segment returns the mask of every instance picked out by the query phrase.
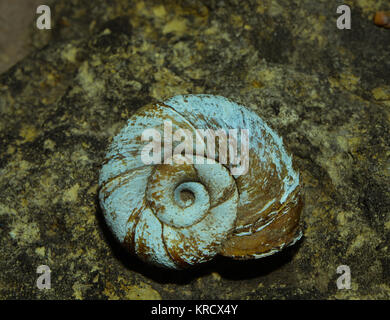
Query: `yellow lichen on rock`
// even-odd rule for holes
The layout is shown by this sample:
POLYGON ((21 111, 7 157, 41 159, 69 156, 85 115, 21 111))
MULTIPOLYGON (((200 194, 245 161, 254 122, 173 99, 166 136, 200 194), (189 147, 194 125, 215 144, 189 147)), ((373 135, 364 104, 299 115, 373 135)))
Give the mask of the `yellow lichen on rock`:
POLYGON ((390 106, 390 86, 380 86, 382 87, 377 87, 371 90, 373 96, 375 100, 382 102, 389 106, 390 106))
POLYGON ((15 240, 20 244, 18 245, 23 245, 37 241, 40 239, 40 232, 39 227, 37 223, 33 221, 29 221, 28 216, 24 215, 24 216, 20 215, 11 222, 10 226, 11 230, 9 233, 10 237, 15 240))
POLYGON ((133 286, 128 288, 125 297, 126 299, 135 300, 161 300, 161 297, 159 293, 155 290, 150 287, 151 286, 145 287, 133 286))
POLYGON ((66 201, 73 202, 77 200, 78 194, 78 190, 80 189, 80 185, 77 183, 70 188, 68 189, 64 192, 63 200, 66 202, 66 201))
POLYGON ((34 141, 39 134, 39 131, 34 127, 30 125, 26 125, 22 127, 19 133, 19 135, 23 138, 22 143, 30 142, 34 141))
POLYGON ((128 280, 120 276, 118 279, 119 287, 114 287, 111 282, 107 282, 105 288, 103 292, 108 298, 110 300, 126 299, 131 300, 161 300, 160 294, 149 285, 145 283, 141 283, 136 285, 133 284, 128 280))
POLYGON ((61 55, 63 59, 69 62, 74 63, 76 62, 76 60, 78 49, 70 44, 65 47, 65 50, 62 51, 61 55))
POLYGON ((163 34, 171 33, 171 32, 176 34, 181 35, 185 33, 186 29, 186 20, 182 19, 173 19, 173 20, 167 23, 162 30, 163 34))
POLYGON ((77 77, 82 87, 87 94, 88 96, 92 98, 97 96, 103 89, 104 91, 104 82, 101 80, 97 79, 89 67, 89 64, 86 60, 81 66, 79 70, 79 73, 77 77))

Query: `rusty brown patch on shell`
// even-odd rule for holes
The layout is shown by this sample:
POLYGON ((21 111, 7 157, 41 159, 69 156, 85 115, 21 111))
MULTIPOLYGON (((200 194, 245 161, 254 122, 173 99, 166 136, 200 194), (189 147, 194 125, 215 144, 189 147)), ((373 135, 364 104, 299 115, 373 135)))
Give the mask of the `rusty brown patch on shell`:
POLYGON ((172 246, 170 251, 163 236, 164 227, 164 223, 162 226, 162 232, 161 236, 163 241, 163 244, 166 252, 167 252, 171 259, 177 267, 181 269, 185 269, 191 266, 187 261, 182 258, 187 253, 185 249, 181 249, 179 244, 184 243, 184 237, 179 233, 178 235, 180 236, 180 240, 175 241, 171 241, 172 246))
POLYGON ((265 254, 274 250, 280 250, 294 241, 299 233, 299 222, 300 216, 303 206, 303 200, 300 194, 301 187, 297 187, 287 200, 283 206, 280 206, 277 213, 269 218, 270 209, 266 210, 268 218, 241 231, 248 231, 253 233, 249 235, 238 236, 233 234, 225 241, 219 253, 225 256, 229 256, 238 259, 249 259, 254 255, 265 254), (256 233, 256 229, 269 222, 270 223, 256 233))

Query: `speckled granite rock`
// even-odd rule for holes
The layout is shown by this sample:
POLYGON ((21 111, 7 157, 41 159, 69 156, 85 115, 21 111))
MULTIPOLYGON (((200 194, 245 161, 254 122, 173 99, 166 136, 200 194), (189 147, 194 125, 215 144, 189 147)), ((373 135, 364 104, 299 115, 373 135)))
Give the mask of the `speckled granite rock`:
POLYGON ((336 23, 338 1, 302 1, 294 5, 288 0, 252 2, 227 2, 218 1, 164 5, 144 2, 75 0, 57 2, 54 12, 55 27, 50 33, 34 35, 38 50, 0 77, 0 298, 121 299, 211 299, 334 298, 390 299, 390 291, 390 31, 374 26, 370 18, 377 9, 390 10, 389 3, 384 0, 346 1, 352 8, 352 30, 337 30, 336 23), (287 146, 293 154, 305 184, 305 206, 302 218, 304 240, 277 255, 256 261, 238 262, 220 258, 195 270, 174 273, 147 267, 136 259, 128 256, 113 240, 104 223, 97 201, 97 181, 99 168, 109 141, 137 108, 147 103, 183 93, 209 93, 227 96, 252 108, 283 136, 287 146), (52 290, 36 289, 36 267, 42 264, 50 266, 52 273, 52 290), (352 290, 338 290, 336 267, 344 264, 350 266, 352 274, 352 290))

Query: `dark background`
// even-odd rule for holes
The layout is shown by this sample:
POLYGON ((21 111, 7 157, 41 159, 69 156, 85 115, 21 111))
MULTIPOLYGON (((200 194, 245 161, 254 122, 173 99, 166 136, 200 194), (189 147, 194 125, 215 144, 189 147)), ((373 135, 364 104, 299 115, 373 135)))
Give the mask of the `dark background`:
POLYGON ((52 29, 40 31, 35 26, 36 1, 0 1, 0 246, 0 298, 7 299, 263 299, 389 299, 390 295, 390 170, 390 30, 376 27, 371 19, 377 10, 390 10, 389 1, 360 0, 356 1, 146 1, 60 0, 46 2, 52 9, 52 29), (256 261, 243 262, 220 258, 200 268, 184 272, 169 272, 148 267, 128 255, 114 242, 105 225, 97 201, 97 179, 106 146, 135 110, 147 103, 186 93, 208 93, 226 96, 253 109, 282 136, 303 178, 305 206, 302 215, 303 241, 276 255, 256 261), (52 269, 52 289, 39 291, 36 286, 36 267, 47 264, 52 269), (349 4, 352 11, 352 30, 338 30, 336 9, 339 4, 349 4), (352 275, 352 290, 338 290, 336 285, 338 265, 349 265, 352 275))

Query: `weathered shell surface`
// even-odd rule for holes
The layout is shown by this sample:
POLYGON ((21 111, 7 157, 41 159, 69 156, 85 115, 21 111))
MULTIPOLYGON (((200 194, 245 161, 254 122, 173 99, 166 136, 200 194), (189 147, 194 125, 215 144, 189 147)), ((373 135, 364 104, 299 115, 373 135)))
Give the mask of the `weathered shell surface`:
MULTIPOLYGON (((99 199, 106 221, 116 238, 129 250, 147 262, 170 268, 180 268, 208 261, 218 254, 240 259, 260 258, 278 252, 284 247, 295 243, 302 236, 299 227, 299 218, 302 207, 299 174, 293 169, 292 160, 283 147, 282 139, 253 112, 221 96, 201 95, 175 96, 165 102, 140 108, 129 120, 127 124, 113 140, 105 159, 99 178, 99 199), (171 146, 164 145, 161 149, 161 162, 169 158, 172 164, 147 164, 141 159, 142 151, 148 143, 141 138, 146 129, 152 128, 159 131, 164 142, 164 120, 172 123, 172 132, 182 129, 181 133, 185 136, 189 132, 198 139, 197 129, 225 130, 234 129, 247 129, 249 133, 249 164, 246 174, 240 174, 230 162, 220 164, 218 144, 214 156, 202 165, 198 161, 189 162, 188 155, 174 154, 168 157, 170 151, 180 144, 175 140, 171 146)), ((194 148, 194 159, 201 160, 204 155, 194 148)), ((206 150, 208 140, 202 141, 206 150)))

